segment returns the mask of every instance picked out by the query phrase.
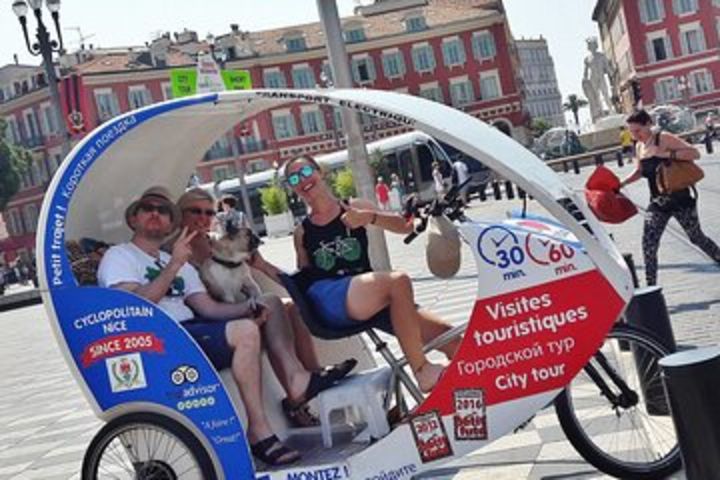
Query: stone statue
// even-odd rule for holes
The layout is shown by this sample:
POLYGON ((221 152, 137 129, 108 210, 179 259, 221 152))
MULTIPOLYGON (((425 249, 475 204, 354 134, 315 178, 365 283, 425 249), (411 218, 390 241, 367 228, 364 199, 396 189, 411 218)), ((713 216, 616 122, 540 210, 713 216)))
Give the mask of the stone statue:
POLYGON ((602 53, 597 51, 598 45, 596 37, 591 37, 586 40, 589 53, 584 60, 584 71, 582 85, 583 90, 589 105, 591 118, 593 122, 602 117, 611 113, 615 113, 611 100, 607 83, 605 77, 607 74, 609 80, 612 74, 612 68, 606 56, 602 53))

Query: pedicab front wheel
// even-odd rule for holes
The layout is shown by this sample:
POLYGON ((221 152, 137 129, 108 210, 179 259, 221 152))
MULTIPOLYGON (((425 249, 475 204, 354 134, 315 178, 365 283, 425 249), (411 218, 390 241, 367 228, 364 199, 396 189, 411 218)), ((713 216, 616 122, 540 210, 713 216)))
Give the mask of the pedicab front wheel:
POLYGON ((118 417, 105 425, 94 437, 87 450, 83 461, 82 472, 82 480, 97 480, 105 478, 141 480, 174 480, 183 479, 206 480, 218 480, 212 461, 205 448, 193 433, 178 422, 160 414, 148 413, 133 413, 118 417))

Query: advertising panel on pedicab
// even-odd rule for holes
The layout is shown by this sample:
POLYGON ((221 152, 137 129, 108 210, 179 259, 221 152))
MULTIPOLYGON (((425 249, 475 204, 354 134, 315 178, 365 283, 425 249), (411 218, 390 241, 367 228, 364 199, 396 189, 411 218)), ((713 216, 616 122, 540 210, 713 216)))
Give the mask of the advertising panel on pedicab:
POLYGON ((463 226, 461 231, 473 250, 479 273, 479 292, 462 345, 442 379, 442 388, 437 388, 420 408, 422 412, 435 411, 444 415, 454 415, 455 439, 480 439, 488 437, 486 407, 564 387, 586 363, 599 346, 625 306, 623 300, 595 266, 572 234, 558 225, 537 220, 512 219, 499 223, 474 223, 463 226))
POLYGON ((58 337, 67 347, 66 352, 100 411, 114 410, 111 418, 131 410, 127 405, 143 403, 145 410, 157 410, 178 418, 184 418, 205 436, 225 471, 240 472, 240 478, 252 478, 253 469, 241 423, 216 371, 187 333, 161 309, 140 297, 124 291, 88 286, 78 287, 66 250, 65 228, 73 191, 95 160, 113 140, 148 117, 140 115, 131 119, 122 118, 96 133, 97 142, 88 141, 76 154, 60 179, 50 202, 43 253, 48 294, 52 303, 58 337))

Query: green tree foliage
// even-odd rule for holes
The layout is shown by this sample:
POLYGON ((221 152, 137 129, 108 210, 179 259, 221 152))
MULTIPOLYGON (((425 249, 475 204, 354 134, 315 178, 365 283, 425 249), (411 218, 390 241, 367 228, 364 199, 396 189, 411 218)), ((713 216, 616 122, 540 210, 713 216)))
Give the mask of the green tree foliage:
POLYGON ((563 105, 564 111, 568 111, 572 112, 574 118, 575 124, 579 126, 579 117, 578 115, 579 109, 584 107, 588 105, 587 100, 580 98, 575 94, 571 94, 567 97, 567 101, 563 105))
POLYGON ((261 197, 261 201, 262 207, 266 215, 276 215, 284 213, 288 211, 288 199, 286 191, 282 187, 276 179, 267 187, 259 189, 261 197))
POLYGON ((532 120, 531 129, 533 137, 538 138, 544 134, 548 130, 552 127, 544 118, 537 118, 532 120))
POLYGON ((390 168, 384 156, 380 150, 377 149, 370 153, 369 160, 370 165, 374 172, 376 177, 381 176, 386 182, 389 181, 390 175, 391 173, 390 168))
POLYGON ((349 167, 346 167, 333 174, 332 181, 333 189, 338 197, 344 200, 357 196, 352 172, 349 167))
POLYGON ((2 119, 0 119, 0 211, 3 211, 9 201, 19 191, 21 175, 29 168, 32 158, 30 152, 7 142, 5 134, 7 127, 7 123, 2 119))

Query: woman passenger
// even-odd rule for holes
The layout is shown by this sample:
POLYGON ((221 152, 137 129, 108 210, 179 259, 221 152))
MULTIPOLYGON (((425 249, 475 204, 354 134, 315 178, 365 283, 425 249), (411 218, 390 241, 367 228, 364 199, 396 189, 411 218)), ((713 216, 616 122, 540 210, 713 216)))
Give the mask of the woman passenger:
MULTIPOLYGON (((452 328, 436 316, 426 310, 418 310, 415 304, 411 280, 407 274, 399 271, 383 272, 372 272, 368 254, 367 226, 371 226, 401 234, 411 233, 413 226, 398 214, 379 210, 368 200, 354 199, 348 204, 341 203, 323 180, 319 165, 310 156, 301 156, 285 163, 283 169, 287 183, 292 189, 309 207, 310 213, 295 230, 294 237, 298 268, 307 270, 310 280, 307 294, 328 327, 344 328, 368 320, 389 306, 392 326, 421 390, 426 393, 434 387, 444 370, 442 365, 430 362, 423 351, 423 345, 452 328)), ((257 256, 253 266, 276 278, 279 271, 260 256, 257 256)), ((450 360, 454 354, 460 340, 456 339, 439 348, 450 360)))

